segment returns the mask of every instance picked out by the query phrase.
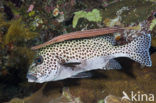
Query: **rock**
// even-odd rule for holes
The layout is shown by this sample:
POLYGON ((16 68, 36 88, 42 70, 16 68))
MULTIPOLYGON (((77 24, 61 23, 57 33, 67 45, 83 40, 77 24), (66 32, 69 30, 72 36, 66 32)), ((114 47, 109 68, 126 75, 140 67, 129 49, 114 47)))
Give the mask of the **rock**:
POLYGON ((123 99, 123 101, 120 97, 112 96, 114 95, 109 95, 107 96, 106 96, 105 100, 104 98, 105 103, 132 103, 126 99, 123 99))

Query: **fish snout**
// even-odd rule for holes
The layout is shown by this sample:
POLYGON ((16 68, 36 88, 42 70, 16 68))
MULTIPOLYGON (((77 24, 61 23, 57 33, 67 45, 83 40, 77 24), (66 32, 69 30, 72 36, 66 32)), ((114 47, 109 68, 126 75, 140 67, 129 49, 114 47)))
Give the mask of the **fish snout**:
POLYGON ((28 83, 29 82, 35 82, 37 79, 37 77, 33 74, 27 74, 28 83))

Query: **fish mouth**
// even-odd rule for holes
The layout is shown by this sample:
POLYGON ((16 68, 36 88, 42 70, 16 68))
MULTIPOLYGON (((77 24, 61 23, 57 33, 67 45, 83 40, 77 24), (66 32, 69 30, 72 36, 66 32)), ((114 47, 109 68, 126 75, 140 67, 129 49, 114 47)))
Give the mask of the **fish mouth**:
POLYGON ((33 74, 27 74, 28 83, 29 82, 33 82, 37 81, 37 77, 33 74))

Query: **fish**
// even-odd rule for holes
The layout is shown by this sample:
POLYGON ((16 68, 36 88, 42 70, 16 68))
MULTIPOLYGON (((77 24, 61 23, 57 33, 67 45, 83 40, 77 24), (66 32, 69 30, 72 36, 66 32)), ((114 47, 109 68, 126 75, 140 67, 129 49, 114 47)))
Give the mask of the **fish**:
POLYGON ((78 74, 88 71, 99 69, 106 70, 107 68, 110 69, 117 69, 121 68, 121 66, 115 59, 115 58, 122 57, 127 57, 141 64, 149 67, 152 66, 152 63, 149 52, 149 49, 151 45, 151 35, 149 34, 143 34, 139 36, 129 43, 128 43, 124 45, 115 45, 115 40, 113 35, 107 34, 108 35, 103 35, 95 37, 84 38, 80 39, 69 40, 45 46, 36 50, 36 54, 35 58, 33 62, 30 66, 27 75, 28 82, 32 82, 41 83, 45 82, 62 80, 68 78, 74 77, 78 74))

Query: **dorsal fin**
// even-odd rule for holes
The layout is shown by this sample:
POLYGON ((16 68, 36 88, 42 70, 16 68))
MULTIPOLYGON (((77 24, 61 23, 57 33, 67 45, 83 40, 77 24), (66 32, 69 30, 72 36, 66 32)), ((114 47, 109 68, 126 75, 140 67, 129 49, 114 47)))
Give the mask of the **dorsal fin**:
POLYGON ((77 39, 82 38, 93 37, 102 35, 106 34, 110 34, 124 30, 126 28, 117 28, 113 27, 115 28, 107 28, 93 29, 82 31, 73 32, 65 34, 55 37, 52 39, 42 44, 35 46, 34 46, 30 49, 35 50, 46 46, 56 43, 61 42, 66 40, 77 39))

